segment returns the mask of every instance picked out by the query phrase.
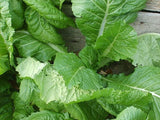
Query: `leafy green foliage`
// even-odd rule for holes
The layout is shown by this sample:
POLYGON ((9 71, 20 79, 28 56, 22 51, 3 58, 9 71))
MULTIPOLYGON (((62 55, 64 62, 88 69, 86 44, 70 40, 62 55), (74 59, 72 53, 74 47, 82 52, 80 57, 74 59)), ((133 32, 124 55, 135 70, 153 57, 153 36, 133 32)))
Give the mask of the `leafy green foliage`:
POLYGON ((7 93, 8 94, 4 94, 0 93, 0 119, 3 120, 11 120, 12 119, 13 107, 11 98, 9 94, 7 93))
POLYGON ((0 75, 4 73, 5 72, 10 69, 9 66, 8 61, 9 63, 9 60, 11 65, 15 64, 13 63, 13 59, 12 52, 13 54, 13 49, 12 42, 13 44, 12 38, 14 31, 12 27, 11 26, 12 22, 11 24, 11 16, 9 12, 10 12, 9 9, 9 0, 3 1, 4 0, 0 0, 0 27, 1 25, 0 34, 0 75), (10 61, 9 59, 10 57, 10 61))
POLYGON ((117 21, 122 20, 128 22, 132 21, 129 19, 131 19, 134 21, 136 15, 134 14, 126 14, 129 13, 134 13, 140 10, 144 7, 146 0, 140 0, 142 1, 135 0, 137 1, 123 0, 104 0, 100 1, 92 0, 80 0, 82 1, 76 0, 72 0, 72 5, 73 3, 72 9, 75 16, 77 17, 76 22, 78 26, 82 32, 86 37, 87 43, 90 44, 94 44, 95 41, 102 35, 103 35, 105 29, 112 24, 117 21))
POLYGON ((68 17, 63 13, 51 4, 48 3, 51 3, 51 0, 45 0, 47 1, 41 0, 24 0, 25 3, 29 5, 29 6, 35 10, 49 22, 49 23, 58 28, 64 28, 70 26, 74 26, 74 23, 72 19, 68 17))
POLYGON ((12 98, 14 101, 14 110, 13 117, 15 120, 19 120, 24 118, 28 116, 33 112, 34 112, 34 110, 32 106, 28 103, 27 103, 22 100, 21 99, 18 95, 18 93, 13 93, 12 98))
POLYGON ((142 111, 139 109, 132 107, 128 107, 130 108, 127 108, 123 111, 117 116, 116 120, 125 120, 123 119, 130 120, 146 120, 147 118, 147 114, 146 114, 142 111))
POLYGON ((145 7, 146 0, 71 0, 72 4, 72 10, 75 17, 75 22, 73 18, 68 17, 61 11, 64 0, 0 0, 0 120, 88 120, 102 120, 106 119, 125 120, 160 120, 160 70, 160 54, 159 45, 160 35, 155 33, 149 33, 137 36, 136 31, 128 24, 135 21, 138 11, 145 7), (82 50, 77 53, 67 53, 67 47, 65 47, 65 42, 59 33, 65 28, 70 27, 75 27, 75 24, 85 37, 87 44, 82 50), (118 64, 120 60, 127 60, 136 66, 129 75, 120 74, 116 75, 112 69, 118 69, 111 65, 115 63, 118 64))
POLYGON ((137 51, 133 57, 132 56, 133 62, 134 65, 151 66, 158 66, 159 68, 160 58, 160 53, 159 55, 160 51, 159 53, 160 49, 160 34, 152 33, 147 33, 149 34, 144 34, 139 36, 138 39, 138 44, 137 51), (145 55, 145 57, 142 56, 145 55))
POLYGON ((56 70, 62 75, 64 80, 69 89, 70 88, 74 86, 78 86, 83 89, 98 89, 102 88, 101 83, 100 85, 101 79, 101 77, 92 70, 85 67, 82 61, 74 54, 70 53, 71 54, 66 53, 64 54, 57 54, 56 57, 54 65, 55 70, 56 70))
POLYGON ((100 119, 98 120, 105 119, 108 113, 94 100, 91 100, 93 101, 78 103, 80 104, 70 104, 65 106, 67 110, 71 115, 74 118, 80 120, 95 120, 100 119))
POLYGON ((28 30, 32 35, 35 38, 43 42, 48 43, 59 44, 63 44, 64 42, 63 40, 62 42, 61 36, 58 34, 57 33, 54 27, 50 24, 42 17, 39 14, 39 13, 34 10, 30 8, 27 8, 25 12, 26 21, 28 25, 28 30))
POLYGON ((118 22, 114 24, 107 27, 104 32, 104 35, 100 36, 97 40, 95 44, 97 49, 99 50, 102 57, 108 57, 113 60, 118 61, 121 59, 125 59, 130 58, 133 56, 136 51, 137 45, 137 38, 136 33, 132 27, 122 22, 118 22))
POLYGON ((18 29, 22 28, 24 23, 24 5, 22 0, 9 0, 9 7, 12 20, 11 18, 12 22, 12 24, 13 28, 18 29))
POLYGON ((62 46, 40 42, 39 40, 35 39, 26 31, 19 31, 15 33, 14 38, 14 44, 21 58, 22 57, 26 57, 30 56, 34 57, 39 60, 42 61, 46 61, 50 60, 55 56, 57 52, 66 52, 65 48, 62 46))
POLYGON ((66 116, 64 115, 66 114, 53 113, 55 112, 48 111, 44 110, 46 111, 43 111, 31 114, 29 117, 22 119, 25 120, 47 120, 45 119, 50 120, 72 120, 68 118, 70 117, 66 116))
POLYGON ((87 68, 92 68, 90 69, 95 68, 96 68, 96 66, 98 59, 98 53, 94 48, 90 46, 86 46, 85 48, 80 51, 79 56, 80 57, 82 61, 85 65, 87 68))

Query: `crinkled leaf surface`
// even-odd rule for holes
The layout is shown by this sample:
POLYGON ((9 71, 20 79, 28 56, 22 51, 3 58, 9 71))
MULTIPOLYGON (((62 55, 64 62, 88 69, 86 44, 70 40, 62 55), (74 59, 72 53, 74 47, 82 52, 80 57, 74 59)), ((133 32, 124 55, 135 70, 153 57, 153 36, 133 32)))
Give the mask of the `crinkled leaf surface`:
POLYGON ((26 78, 24 77, 29 77, 33 79, 35 79, 33 78, 37 75, 35 74, 39 74, 43 68, 48 64, 46 63, 40 63, 40 62, 35 60, 32 58, 29 57, 22 62, 16 67, 16 71, 18 71, 20 75, 20 77, 26 78))
POLYGON ((70 26, 75 26, 73 20, 65 15, 65 14, 56 8, 56 7, 51 4, 51 0, 44 0, 46 1, 42 0, 24 0, 25 3, 35 10, 49 22, 49 23, 58 28, 64 28, 70 26))
POLYGON ((105 28, 110 24, 115 22, 115 19, 119 20, 124 20, 127 22, 129 22, 133 20, 134 19, 135 21, 135 14, 132 13, 135 12, 136 12, 144 8, 146 0, 104 0, 80 0, 72 0, 72 5, 73 3, 72 9, 75 16, 77 17, 76 22, 78 26, 82 32, 86 37, 87 43, 89 44, 93 44, 97 39, 99 37, 103 34, 105 28), (125 17, 128 16, 130 17, 125 17))
POLYGON ((133 62, 134 65, 151 66, 158 66, 156 65, 160 63, 160 34, 152 33, 149 33, 145 34, 138 36, 138 44, 137 51, 133 57, 132 56, 133 62))
POLYGON ((26 21, 28 26, 28 30, 32 35, 32 36, 38 40, 39 40, 46 43, 61 44, 65 43, 64 42, 61 37, 56 31, 54 27, 50 24, 42 17, 39 14, 39 13, 34 10, 30 8, 27 8, 25 12, 26 21))
POLYGON ((53 58, 57 52, 66 52, 66 49, 62 46, 51 44, 41 42, 36 39, 35 39, 26 31, 18 31, 14 36, 14 44, 15 46, 18 51, 19 55, 22 57, 30 57, 28 56, 34 57, 41 61, 46 61, 51 60, 52 56, 53 58))
MULTIPOLYGON (((60 74, 56 73, 58 72, 54 70, 53 66, 49 66, 44 69, 43 70, 40 74, 35 77, 37 78, 34 79, 40 90, 41 99, 43 100, 47 103, 52 102, 50 101, 55 101, 66 104, 71 103, 72 103, 90 100, 103 95, 105 92, 105 90, 104 90, 100 92, 100 90, 91 89, 87 90, 82 89, 76 86, 69 89, 65 84, 65 82, 62 76, 60 76, 60 74)), ((86 89, 88 89, 87 87, 86 89)))
POLYGON ((21 78, 26 78, 26 77, 34 79, 35 82, 40 90, 40 95, 41 99, 47 103, 49 103, 52 101, 53 101, 66 104, 71 103, 75 103, 83 101, 87 101, 92 99, 97 98, 106 94, 113 90, 104 89, 100 90, 92 89, 87 88, 89 86, 85 86, 86 88, 84 89, 79 88, 81 87, 76 86, 69 89, 65 84, 65 81, 61 75, 54 69, 53 65, 46 65, 45 63, 41 63, 31 58, 27 58, 18 65, 16 69, 19 73, 21 78), (45 66, 47 67, 44 67, 45 66))
POLYGON ((28 59, 18 65, 17 70, 20 74, 21 77, 28 77, 33 78, 35 82, 40 90, 40 95, 41 99, 48 103, 52 101, 56 101, 57 102, 66 104, 71 103, 78 103, 78 102, 91 100, 95 98, 98 98, 102 96, 107 96, 112 103, 116 104, 125 102, 125 104, 131 104, 140 100, 149 94, 147 92, 143 93, 140 92, 142 91, 134 90, 136 91, 130 90, 123 91, 119 90, 116 90, 112 88, 107 88, 99 90, 88 88, 85 86, 87 88, 83 89, 78 86, 74 86, 70 88, 69 88, 65 85, 65 81, 62 76, 58 73, 57 72, 52 65, 49 65, 44 68, 41 67, 42 66, 44 67, 45 63, 40 63, 35 60, 30 58, 31 59, 28 59), (33 71, 29 70, 35 68, 37 65, 40 69, 33 71), (130 103, 126 100, 129 95, 131 101, 130 103), (31 63, 36 64, 31 66, 31 63), (114 96, 114 97, 111 96, 115 95, 114 96), (40 71, 41 69, 41 73, 40 71))
POLYGON ((72 53, 60 53, 56 55, 56 58, 54 62, 54 68, 58 71, 60 75, 62 75, 65 81, 66 85, 70 88, 72 88, 74 86, 80 86, 80 88, 85 89, 98 89, 102 88, 101 81, 101 77, 94 71, 90 69, 86 68, 82 61, 76 55, 72 53))
POLYGON ((100 52, 100 55, 103 57, 108 57, 113 60, 118 61, 121 59, 125 59, 130 58, 135 54, 137 47, 137 34, 134 29, 130 26, 125 24, 126 23, 120 22, 116 22, 115 24, 111 25, 105 30, 103 35, 98 38, 95 45, 96 45, 96 50, 97 48, 100 52))
POLYGON ((147 114, 145 113, 141 110, 134 107, 129 107, 127 108, 120 113, 117 117, 116 120, 146 120, 147 118, 147 114))
POLYGON ((13 28, 18 29, 22 28, 24 23, 24 9, 23 0, 9 0, 9 5, 11 17, 12 19, 11 18, 13 28))

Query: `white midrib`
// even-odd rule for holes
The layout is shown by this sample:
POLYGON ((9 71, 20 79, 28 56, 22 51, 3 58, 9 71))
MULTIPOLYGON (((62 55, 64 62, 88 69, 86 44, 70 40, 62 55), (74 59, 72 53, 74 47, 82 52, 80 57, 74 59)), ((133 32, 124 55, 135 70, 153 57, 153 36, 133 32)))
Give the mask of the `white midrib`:
POLYGON ((142 88, 132 87, 133 86, 124 85, 126 86, 133 89, 138 90, 145 92, 147 92, 151 94, 156 97, 160 98, 160 95, 157 94, 153 92, 146 90, 142 88))
MULTIPOLYGON (((110 43, 109 47, 106 48, 103 53, 102 56, 107 56, 113 47, 113 46, 116 41, 118 36, 119 36, 119 31, 118 33, 111 44, 110 43)), ((119 30, 120 32, 121 27, 119 30)))
MULTIPOLYGON (((142 88, 139 88, 127 85, 121 84, 119 85, 125 86, 129 88, 131 88, 137 90, 138 90, 149 93, 156 97, 160 98, 160 95, 157 94, 153 92, 146 90, 142 88)), ((109 82, 113 83, 113 81, 105 78, 102 78, 105 80, 109 82)))
POLYGON ((86 67, 82 66, 78 68, 71 78, 70 81, 72 81, 72 80, 78 73, 81 69, 85 68, 86 67))
POLYGON ((56 51, 62 53, 66 53, 64 51, 60 49, 55 45, 51 43, 48 43, 49 46, 56 51))
POLYGON ((96 38, 98 38, 103 34, 105 27, 105 23, 106 25, 108 15, 109 5, 109 0, 107 0, 106 11, 105 10, 105 15, 103 19, 99 30, 98 37, 96 38))

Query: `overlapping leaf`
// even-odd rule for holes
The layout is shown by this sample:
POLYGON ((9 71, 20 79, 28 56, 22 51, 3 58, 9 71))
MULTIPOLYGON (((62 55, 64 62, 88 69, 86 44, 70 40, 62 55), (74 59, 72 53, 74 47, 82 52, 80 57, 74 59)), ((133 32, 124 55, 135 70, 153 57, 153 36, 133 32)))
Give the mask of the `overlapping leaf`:
POLYGON ((10 64, 13 65, 13 58, 12 54, 13 50, 12 43, 12 36, 14 32, 13 28, 11 26, 11 16, 9 12, 9 0, 0 0, 0 27, 1 25, 0 30, 0 74, 2 74, 8 70, 9 68, 8 62, 10 61, 10 64))
POLYGON ((70 113, 72 117, 78 120, 102 120, 106 118, 108 114, 95 100, 91 100, 93 101, 84 102, 77 104, 72 104, 66 105, 66 110, 70 113))
POLYGON ((94 48, 90 46, 86 46, 85 48, 80 51, 79 56, 84 64, 86 64, 84 65, 88 68, 94 69, 96 66, 98 59, 98 53, 94 48))
POLYGON ((33 105, 32 107, 29 103, 25 102, 22 100, 21 99, 18 94, 19 93, 13 93, 12 98, 14 102, 14 110, 13 117, 15 120, 19 120, 24 118, 28 116, 33 112, 34 112, 33 105))
POLYGON ((61 37, 56 31, 54 27, 50 24, 42 17, 39 14, 39 13, 34 10, 30 8, 27 8, 25 12, 26 21, 28 26, 28 30, 32 35, 32 36, 38 40, 39 40, 46 43, 61 44, 65 43, 64 42, 61 37))
POLYGON ((32 58, 29 57, 22 62, 16 67, 16 70, 19 72, 20 76, 21 77, 26 78, 24 77, 29 77, 33 79, 34 79, 36 75, 40 73, 43 68, 48 64, 46 63, 40 63, 40 62, 35 60, 32 58))
POLYGON ((131 58, 134 54, 136 52, 137 46, 137 35, 133 28, 131 26, 124 24, 126 23, 120 22, 116 22, 115 24, 111 25, 105 29, 104 34, 105 35, 100 36, 97 40, 95 46, 96 44, 96 50, 97 48, 100 52, 100 56, 105 57, 107 57, 111 59, 112 60, 119 61, 120 59, 124 59, 131 58))
POLYGON ((160 65, 160 34, 152 33, 149 33, 141 35, 138 37, 138 43, 137 52, 135 54, 132 58, 133 60, 133 64, 135 65, 150 66, 154 66, 159 67, 160 65))
POLYGON ((28 56, 34 57, 41 61, 46 61, 50 60, 55 56, 57 52, 66 52, 66 49, 62 46, 56 45, 49 43, 51 44, 46 43, 46 44, 35 39, 26 31, 18 31, 14 36, 14 44, 16 48, 17 49, 20 56, 21 57, 30 57, 28 56))
POLYGON ((125 20, 127 23, 135 20, 136 12, 140 10, 144 7, 146 0, 142 0, 140 1, 136 0, 129 1, 131 0, 97 0, 99 1, 93 0, 80 0, 82 1, 76 0, 72 0, 72 5, 73 3, 72 9, 75 16, 77 17, 76 22, 78 26, 82 32, 85 36, 88 44, 93 44, 97 39, 99 37, 103 34, 106 27, 118 20, 125 20))
MULTIPOLYGON (((123 99, 117 99, 117 97, 114 97, 110 99, 108 97, 104 98, 101 99, 111 103, 124 105, 128 105, 137 106, 145 110, 145 111, 147 110, 147 106, 150 107, 149 103, 150 104, 151 102, 154 107, 153 106, 153 110, 157 119, 158 120, 159 116, 158 112, 160 112, 158 108, 159 108, 159 104, 157 104, 160 98, 160 80, 159 82, 160 74, 160 69, 155 67, 137 67, 134 73, 127 77, 123 76, 115 77, 108 77, 109 81, 109 88, 113 88, 117 90, 122 90, 124 94, 126 90, 130 90, 133 92, 128 95, 126 95, 126 104, 124 97, 122 97, 124 95, 120 95, 123 99), (143 99, 134 103, 130 103, 134 100, 129 100, 130 97, 128 96, 133 96, 134 94, 138 96, 139 95, 135 92, 138 91, 138 93, 143 94, 149 93, 150 94, 147 98, 147 96, 143 99), (151 94, 151 98, 150 96, 151 94)), ((136 100, 136 96, 135 97, 136 100)))
POLYGON ((52 1, 50 0, 24 0, 25 3, 35 10, 49 22, 49 23, 58 28, 64 28, 70 26, 75 26, 73 20, 65 15, 64 13, 59 10, 54 6, 52 5, 52 1))
POLYGON ((64 80, 65 80, 66 85, 70 88, 72 88, 74 86, 78 86, 83 89, 98 89, 102 88, 101 81, 101 77, 94 71, 90 69, 86 68, 82 61, 74 54, 70 53, 60 53, 56 55, 56 58, 54 64, 54 69, 58 71, 60 75, 62 75, 64 80))
POLYGON ((23 0, 9 0, 9 5, 11 17, 12 19, 11 18, 13 28, 18 29, 22 28, 24 23, 24 7, 23 0))

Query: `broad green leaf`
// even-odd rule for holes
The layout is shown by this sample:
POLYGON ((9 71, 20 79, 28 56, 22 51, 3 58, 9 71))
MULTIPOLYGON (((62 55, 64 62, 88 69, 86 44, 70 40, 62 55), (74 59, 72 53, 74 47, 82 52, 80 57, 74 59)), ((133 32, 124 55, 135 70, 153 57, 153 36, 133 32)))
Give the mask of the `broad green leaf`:
MULTIPOLYGON (((126 101, 127 104, 129 104, 128 101, 125 100, 128 99, 127 94, 130 98, 130 100, 132 100, 132 103, 137 102, 149 94, 145 93, 142 93, 138 91, 126 91, 124 95, 123 92, 124 91, 115 90, 112 88, 106 88, 99 90, 91 89, 85 90, 88 88, 84 89, 79 88, 81 87, 76 86, 69 89, 65 84, 65 81, 61 75, 54 70, 54 67, 50 66, 49 66, 44 69, 43 70, 40 74, 35 77, 35 82, 40 90, 41 99, 48 103, 52 101, 55 101, 66 104, 72 103, 76 103, 84 101, 92 100, 92 99, 101 97, 102 96, 108 96, 112 100, 115 100, 114 103, 118 103, 122 101, 122 102, 126 101), (117 97, 114 99, 114 97, 112 98, 113 95, 117 97), (120 95, 117 95, 117 93, 120 93, 120 95), (123 100, 118 100, 119 98, 123 100), (129 94, 133 94, 132 96, 129 94), (122 98, 121 96, 122 94, 122 98)), ((130 103, 131 104, 131 102, 130 103)))
POLYGON ((104 111, 104 110, 95 100, 91 100, 93 101, 84 102, 77 104, 72 104, 66 105, 66 109, 71 115, 74 119, 81 120, 103 120, 107 117, 108 113, 104 111))
POLYGON ((23 102, 28 103, 32 103, 32 105, 36 105, 40 110, 44 110, 44 109, 48 110, 52 110, 52 111, 54 110, 56 112, 62 111, 64 108, 63 104, 59 104, 58 102, 54 102, 54 101, 47 104, 43 101, 40 98, 40 92, 37 86, 34 82, 33 80, 28 78, 29 79, 24 79, 21 81, 20 90, 19 97, 22 101, 23 99, 23 102))
MULTIPOLYGON (((112 101, 115 105, 115 103, 119 103, 123 105, 128 105, 134 100, 130 100, 130 98, 134 96, 135 93, 135 98, 140 98, 140 96, 139 96, 141 93, 142 95, 148 93, 150 94, 148 97, 145 97, 140 101, 135 102, 135 104, 133 103, 130 105, 134 106, 134 104, 137 108, 138 106, 146 111, 147 110, 146 106, 150 107, 150 105, 148 104, 152 103, 154 107, 153 108, 155 109, 153 109, 155 113, 159 113, 160 112, 158 108, 159 108, 159 104, 157 104, 160 99, 160 80, 159 82, 160 74, 160 68, 152 67, 140 67, 136 68, 134 73, 133 73, 127 77, 124 76, 108 77, 106 80, 108 79, 109 83, 108 86, 109 88, 113 88, 117 90, 120 90, 125 91, 121 93, 125 93, 126 89, 127 91, 129 90, 133 92, 130 92, 129 96, 125 96, 127 97, 125 103, 123 100, 125 100, 124 97, 121 102, 120 98, 119 100, 117 100, 117 97, 113 97, 112 99, 108 100, 108 97, 107 97, 104 99, 111 103, 112 101), (136 91, 140 94, 139 95, 136 93, 136 91), (115 100, 117 101, 119 101, 120 102, 115 102, 115 100), (153 99, 151 99, 152 96, 153 99), (151 95, 151 97, 149 96, 151 95), (136 95, 137 94, 137 97, 136 95)), ((158 114, 157 114, 158 116, 160 115, 158 114)), ((122 94, 121 97, 123 96, 122 94)))
POLYGON ((133 64, 135 65, 150 66, 157 66, 157 64, 160 64, 160 34, 152 33, 149 33, 145 34, 138 36, 138 43, 137 52, 135 54, 132 58, 133 60, 133 64))
POLYGON ((53 101, 49 103, 43 102, 45 101, 41 100, 40 95, 40 91, 36 85, 36 88, 34 90, 32 99, 31 103, 32 101, 32 104, 36 105, 40 110, 51 110, 56 112, 60 112, 60 111, 64 110, 64 105, 59 103, 60 102, 53 101))
POLYGON ((85 35, 87 43, 89 44, 93 44, 101 35, 103 35, 105 29, 111 24, 115 22, 115 19, 119 20, 125 20, 127 23, 130 22, 134 21, 136 17, 135 17, 136 12, 144 8, 145 6, 146 0, 97 0, 80 0, 82 1, 76 0, 72 0, 72 9, 75 16, 77 17, 76 22, 82 33, 85 35))
POLYGON ((29 103, 31 100, 33 96, 33 93, 35 88, 35 84, 32 79, 23 79, 21 82, 20 87, 19 98, 22 98, 20 99, 27 103, 29 103))
POLYGON ((141 110, 134 107, 129 107, 127 108, 123 111, 117 116, 116 120, 146 120, 147 116, 148 115, 141 110))
POLYGON ((20 77, 26 78, 24 77, 29 77, 33 79, 35 79, 33 78, 37 75, 35 74, 39 74, 43 68, 48 64, 46 63, 40 63, 40 62, 35 60, 35 59, 29 57, 27 58, 16 67, 16 71, 18 71, 20 75, 20 77))
POLYGON ((9 62, 9 60, 11 65, 15 64, 13 62, 13 58, 12 54, 13 50, 12 43, 12 36, 14 32, 13 28, 11 26, 11 16, 9 12, 9 0, 0 0, 0 75, 7 71, 9 69, 8 62, 9 62))
POLYGON ((113 60, 118 61, 121 59, 125 59, 130 58, 135 54, 137 47, 137 34, 132 27, 128 25, 123 22, 116 22, 115 24, 111 25, 105 30, 103 35, 98 38, 96 42, 96 49, 98 49, 102 57, 107 57, 113 60))
POLYGON ((42 0, 24 0, 25 3, 35 10, 49 22, 49 23, 58 28, 65 28, 69 26, 75 26, 73 21, 72 19, 68 17, 54 6, 51 4, 51 0, 44 0, 46 1, 42 0))
POLYGON ((4 94, 0 93, 0 120, 12 120, 13 109, 13 105, 10 95, 6 94, 8 93, 4 94))
POLYGON ((49 111, 46 110, 42 111, 39 112, 33 113, 28 117, 23 119, 24 120, 70 120, 72 119, 68 119, 70 118, 64 114, 56 113, 49 111))
POLYGON ((57 52, 66 52, 66 49, 62 46, 51 44, 43 43, 35 39, 26 31, 18 31, 14 36, 14 44, 16 48, 17 49, 20 56, 23 57, 30 57, 28 56, 34 57, 41 61, 47 61, 52 59, 52 57, 54 57, 57 52))
MULTIPOLYGON (((91 100, 95 98, 98 98, 102 96, 106 96, 110 97, 110 101, 115 99, 110 96, 112 96, 112 95, 116 96, 114 103, 118 103, 122 101, 122 102, 126 101, 127 96, 129 96, 133 103, 140 100, 149 94, 147 93, 142 93, 138 91, 134 91, 128 90, 124 92, 119 90, 115 90, 112 88, 98 89, 98 90, 90 88, 90 89, 87 87, 91 87, 89 86, 85 86, 86 88, 84 89, 83 89, 79 86, 74 86, 70 88, 69 88, 65 85, 65 81, 61 75, 57 72, 53 66, 54 65, 49 65, 45 67, 43 66, 47 65, 45 63, 41 63, 33 59, 29 58, 19 64, 16 69, 19 73, 21 77, 28 77, 34 79, 35 82, 40 90, 40 95, 41 99, 47 103, 49 103, 52 101, 54 101, 65 104, 74 103, 91 100), (119 96, 117 96, 117 93, 119 93, 119 96), (123 100, 121 100, 117 99, 120 98, 123 100), (121 96, 122 94, 122 98, 121 96)), ((93 84, 92 81, 90 81, 90 84, 93 84)), ((130 103, 124 102, 127 104, 132 104, 130 103)), ((71 56, 73 55, 71 54, 70 54, 71 56)))
POLYGON ((62 76, 56 71, 55 71, 53 66, 49 66, 44 69, 43 70, 40 74, 35 77, 35 82, 40 90, 41 99, 47 103, 51 102, 52 101, 56 101, 60 103, 67 104, 72 103, 76 103, 84 101, 93 100, 91 99, 97 98, 105 94, 110 93, 110 90, 106 89, 98 90, 92 89, 86 90, 87 88, 86 89, 82 89, 77 86, 73 87, 69 89, 65 84, 65 82, 62 76))
POLYGON ((96 50, 92 47, 90 46, 86 46, 85 48, 80 51, 79 56, 80 57, 82 61, 85 65, 87 68, 95 68, 96 66, 96 64, 98 60, 98 54, 96 50))
POLYGON ((100 76, 94 71, 90 69, 86 68, 82 61, 74 54, 72 53, 60 53, 56 55, 56 58, 54 62, 54 68, 58 71, 61 76, 62 74, 64 81, 65 79, 66 86, 68 86, 68 88, 72 88, 74 86, 78 86, 83 89, 98 89, 102 88, 101 81, 101 76, 100 76))
POLYGON ((18 29, 22 28, 24 23, 24 10, 23 1, 21 0, 9 0, 9 5, 11 17, 12 19, 11 18, 13 28, 18 29))
POLYGON ((12 98, 14 101, 14 111, 13 116, 14 120, 20 120, 28 116, 33 112, 34 112, 34 110, 32 106, 28 103, 27 103, 22 100, 21 99, 18 94, 19 93, 13 93, 12 98))
MULTIPOLYGON (((113 110, 108 109, 108 104, 118 105, 127 106, 132 106, 132 105, 137 107, 137 106, 142 109, 147 110, 145 111, 149 110, 149 105, 149 104, 151 100, 146 100, 150 98, 148 95, 148 93, 144 93, 140 91, 136 90, 132 91, 134 90, 121 90, 114 88, 116 89, 111 88, 113 89, 110 88, 110 92, 107 93, 103 96, 105 97, 102 97, 98 99, 97 98, 98 103, 100 103, 104 109, 105 109, 110 111, 107 112, 114 111, 114 107, 113 106, 113 110), (143 104, 140 104, 142 101, 146 103, 143 104), (146 107, 147 105, 148 107, 146 107)), ((118 87, 121 85, 117 86, 119 85, 116 86, 118 87)), ((114 114, 115 116, 115 113, 114 114)))
POLYGON ((54 27, 50 24, 42 17, 39 14, 39 13, 34 10, 30 8, 27 8, 25 12, 26 21, 28 26, 28 30, 32 35, 32 36, 38 40, 39 40, 45 43, 61 44, 63 44, 64 42, 61 37, 56 31, 54 27))

